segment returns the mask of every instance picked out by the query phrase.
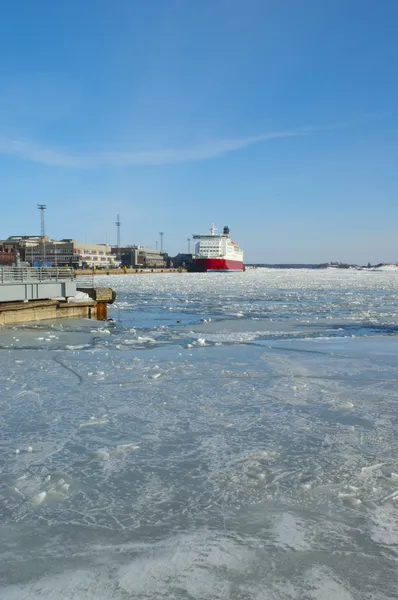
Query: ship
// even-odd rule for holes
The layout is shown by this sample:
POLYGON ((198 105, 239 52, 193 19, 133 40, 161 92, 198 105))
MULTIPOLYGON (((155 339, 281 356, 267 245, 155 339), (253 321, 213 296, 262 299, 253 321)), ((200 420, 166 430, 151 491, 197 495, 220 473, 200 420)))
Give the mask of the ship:
POLYGON ((231 240, 229 226, 224 226, 222 234, 217 234, 213 223, 209 234, 194 234, 193 238, 195 246, 192 261, 192 270, 198 272, 238 272, 244 270, 243 259, 243 252, 239 245, 231 240))

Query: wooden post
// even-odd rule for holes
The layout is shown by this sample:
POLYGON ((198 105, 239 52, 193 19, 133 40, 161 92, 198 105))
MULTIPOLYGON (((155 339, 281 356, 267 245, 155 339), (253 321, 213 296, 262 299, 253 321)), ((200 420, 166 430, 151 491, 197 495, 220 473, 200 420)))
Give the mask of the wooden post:
POLYGON ((103 321, 107 320, 107 302, 99 301, 97 301, 97 320, 99 320, 103 321))

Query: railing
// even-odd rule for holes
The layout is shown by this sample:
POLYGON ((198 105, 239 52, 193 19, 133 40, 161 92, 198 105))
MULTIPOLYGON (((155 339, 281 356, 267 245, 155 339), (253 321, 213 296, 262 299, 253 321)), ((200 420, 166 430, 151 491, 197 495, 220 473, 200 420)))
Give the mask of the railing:
POLYGON ((73 270, 66 268, 51 268, 43 267, 39 268, 23 267, 0 267, 0 284, 5 285, 9 284, 22 283, 54 282, 69 281, 74 280, 73 270))
POLYGON ((93 274, 89 275, 79 275, 75 278, 76 286, 78 290, 90 289, 94 289, 96 287, 95 284, 95 278, 93 274))

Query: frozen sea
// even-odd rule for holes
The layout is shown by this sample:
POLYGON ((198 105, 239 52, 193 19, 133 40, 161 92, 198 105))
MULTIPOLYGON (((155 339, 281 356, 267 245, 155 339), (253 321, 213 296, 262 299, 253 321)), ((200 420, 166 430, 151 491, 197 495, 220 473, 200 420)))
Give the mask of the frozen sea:
POLYGON ((109 313, 114 322, 72 321, 47 322, 0 329, 0 600, 208 600, 389 600, 398 596, 398 271, 261 270, 237 274, 176 274, 102 277, 97 283, 115 288, 119 296, 109 313))

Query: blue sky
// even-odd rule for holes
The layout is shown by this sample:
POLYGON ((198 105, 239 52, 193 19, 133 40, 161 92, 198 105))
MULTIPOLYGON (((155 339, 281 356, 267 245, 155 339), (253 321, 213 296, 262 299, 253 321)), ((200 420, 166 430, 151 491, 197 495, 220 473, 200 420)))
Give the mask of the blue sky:
POLYGON ((317 262, 333 260, 398 262, 398 113, 398 39, 396 35, 398 4, 395 0, 300 0, 69 0, 63 3, 52 0, 6 0, 1 7, 0 34, 0 236, 39 233, 40 221, 36 203, 47 203, 47 233, 55 238, 72 237, 84 241, 116 243, 115 214, 121 213, 123 242, 154 246, 162 229, 166 248, 171 254, 187 249, 186 237, 207 230, 213 220, 220 229, 226 223, 245 251, 246 262, 317 262))

